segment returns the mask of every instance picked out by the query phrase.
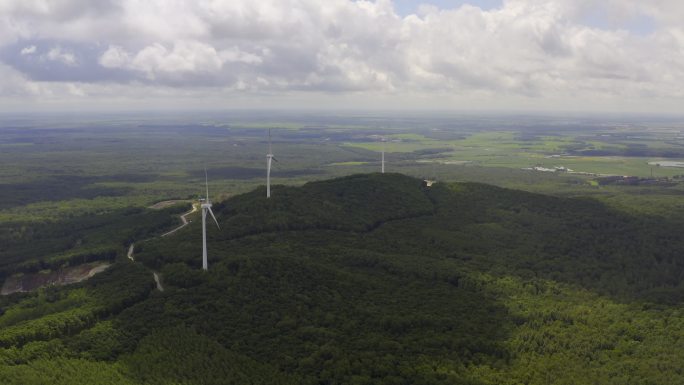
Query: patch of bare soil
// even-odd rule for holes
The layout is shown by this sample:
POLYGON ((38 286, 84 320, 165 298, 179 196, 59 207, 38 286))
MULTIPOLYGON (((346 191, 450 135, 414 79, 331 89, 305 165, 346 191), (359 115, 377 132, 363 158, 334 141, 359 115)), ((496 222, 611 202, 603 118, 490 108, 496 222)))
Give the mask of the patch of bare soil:
POLYGON ((51 285, 67 285, 83 281, 109 268, 112 264, 104 262, 94 262, 77 266, 69 267, 53 271, 47 271, 29 274, 20 274, 14 275, 6 279, 0 291, 0 295, 8 295, 17 292, 27 292, 51 285))
POLYGON ((150 209, 157 210, 161 210, 168 207, 178 204, 188 202, 187 200, 167 200, 169 201, 164 201, 156 203, 154 205, 147 207, 150 209))

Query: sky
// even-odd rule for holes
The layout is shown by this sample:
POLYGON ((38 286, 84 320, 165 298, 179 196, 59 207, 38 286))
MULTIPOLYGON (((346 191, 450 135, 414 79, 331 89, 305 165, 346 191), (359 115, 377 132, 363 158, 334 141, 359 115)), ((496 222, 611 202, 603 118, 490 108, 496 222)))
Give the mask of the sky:
POLYGON ((549 111, 666 113, 682 114, 684 93, 684 0, 324 0, 1 0, 0 5, 0 112, 44 111, 260 109, 510 111, 549 111))

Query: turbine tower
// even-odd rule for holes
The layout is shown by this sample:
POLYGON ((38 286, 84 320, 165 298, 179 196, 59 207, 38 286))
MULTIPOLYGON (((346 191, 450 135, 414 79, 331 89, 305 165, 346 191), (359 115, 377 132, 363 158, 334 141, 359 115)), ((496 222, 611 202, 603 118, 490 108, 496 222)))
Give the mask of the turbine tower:
POLYGON ((381 164, 381 173, 385 174, 385 141, 386 141, 384 137, 381 138, 382 143, 382 147, 381 164))
POLYGON ((268 134, 269 148, 267 156, 266 154, 267 162, 267 198, 270 198, 271 195, 270 190, 270 178, 272 163, 273 160, 278 161, 274 156, 272 152, 271 134, 271 130, 269 127, 268 134))
POLYGON ((204 271, 208 270, 208 264, 206 236, 206 225, 207 211, 211 216, 220 230, 218 222, 211 209, 212 205, 209 198, 208 185, 208 180, 206 168, 205 169, 205 179, 206 195, 206 199, 200 199, 201 203, 202 215, 203 249, 203 254, 202 267, 204 271))

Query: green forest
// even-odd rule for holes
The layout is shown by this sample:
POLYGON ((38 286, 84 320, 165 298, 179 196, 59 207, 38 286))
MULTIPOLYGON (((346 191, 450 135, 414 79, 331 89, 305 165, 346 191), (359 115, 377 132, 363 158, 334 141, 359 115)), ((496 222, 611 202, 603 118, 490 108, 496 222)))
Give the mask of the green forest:
MULTIPOLYGON (((184 384, 468 384, 477 385, 684 384, 684 240, 680 234, 684 219, 619 210, 596 199, 551 196, 475 183, 437 183, 427 188, 422 180, 399 174, 361 174, 291 186, 273 186, 271 199, 266 200, 264 186, 213 204, 220 228, 208 227, 209 271, 201 271, 201 221, 197 220, 170 237, 158 238, 188 206, 181 205, 160 211, 140 210, 94 217, 90 220, 45 224, 46 242, 63 241, 65 254, 53 264, 70 263, 68 251, 74 242, 108 246, 92 254, 115 262, 111 268, 81 283, 0 297, 0 383, 10 385, 61 384, 184 384), (124 251, 131 242, 136 242, 135 261, 127 259, 124 251), (155 284, 153 272, 161 276, 162 292, 155 284)), ((41 243, 33 243, 36 259, 29 265, 3 260, 7 274, 55 267, 39 258, 41 243)), ((17 226, 10 238, 23 245, 16 233, 30 239, 29 230, 17 226)))

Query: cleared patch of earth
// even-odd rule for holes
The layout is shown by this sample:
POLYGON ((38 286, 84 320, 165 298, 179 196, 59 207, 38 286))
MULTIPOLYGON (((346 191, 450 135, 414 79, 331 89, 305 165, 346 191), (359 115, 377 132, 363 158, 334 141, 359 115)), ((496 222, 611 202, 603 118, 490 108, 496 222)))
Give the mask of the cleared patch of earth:
POLYGON ((473 161, 469 160, 432 160, 420 159, 422 160, 417 160, 416 163, 434 163, 446 165, 467 165, 473 163, 473 161))
POLYGON ((649 165, 653 165, 663 167, 665 167, 684 168, 684 162, 670 161, 657 161, 653 162, 649 162, 649 165))
POLYGON ((164 201, 156 203, 154 205, 147 207, 150 209, 157 210, 161 210, 174 205, 189 202, 186 200, 167 200, 169 201, 164 201))
POLYGON ((16 274, 7 278, 4 283, 0 291, 0 295, 7 295, 18 292, 27 292, 35 290, 39 288, 54 285, 66 285, 81 282, 109 268, 112 264, 105 262, 94 262, 52 271, 44 271, 36 273, 26 274, 16 274))

